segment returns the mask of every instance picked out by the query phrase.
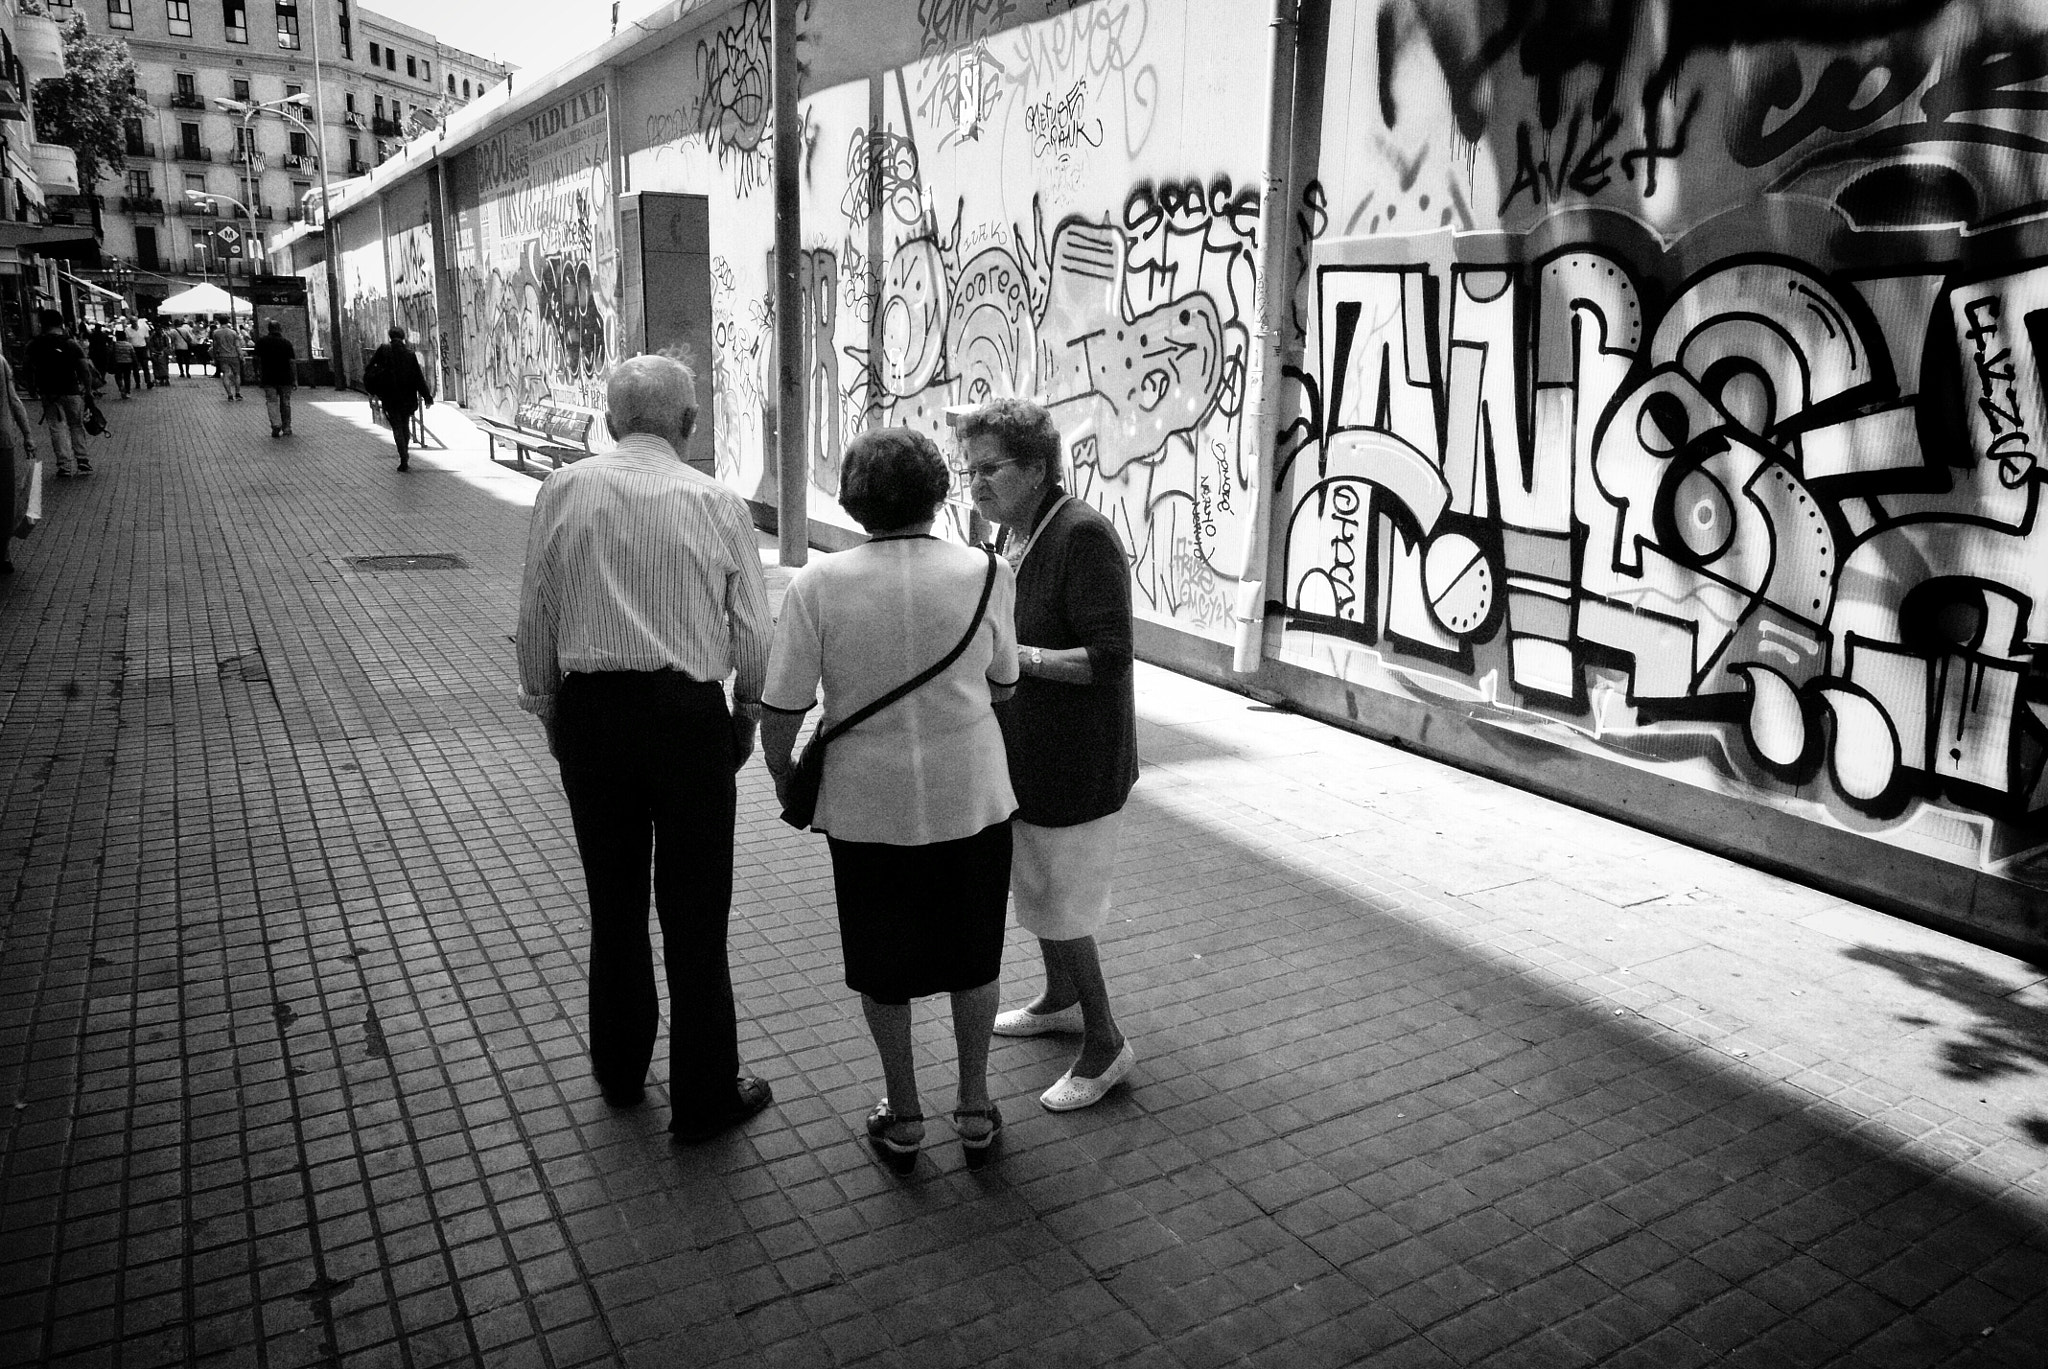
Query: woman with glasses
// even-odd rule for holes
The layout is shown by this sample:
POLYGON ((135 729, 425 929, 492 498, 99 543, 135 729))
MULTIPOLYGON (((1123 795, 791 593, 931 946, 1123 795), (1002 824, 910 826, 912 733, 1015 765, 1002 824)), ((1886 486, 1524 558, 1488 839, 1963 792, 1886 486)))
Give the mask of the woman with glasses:
POLYGON ((939 675, 829 741, 812 826, 828 835, 847 986, 859 993, 883 1067, 887 1096, 865 1121, 871 1144, 900 1175, 913 1171, 925 1132, 911 1040, 911 999, 949 993, 958 1060, 957 1106, 951 1115, 970 1169, 987 1162, 1003 1121, 988 1092, 987 1063, 1005 929, 1014 800, 999 726, 990 705, 1015 685, 1014 581, 1009 567, 980 550, 933 538, 932 522, 950 487, 950 473, 931 440, 906 428, 862 432, 848 445, 841 468, 839 502, 870 534, 863 546, 815 560, 792 579, 778 621, 763 700, 762 754, 782 798, 792 766, 791 751, 803 718, 823 689, 825 726, 848 717, 964 648, 939 675))
POLYGON ((1044 990, 1030 1005, 1000 1014, 993 1030, 1008 1037, 1079 1031, 1082 1047, 1069 1070, 1040 1099, 1053 1112, 1085 1108, 1100 1100, 1133 1069, 1136 1054, 1113 1018, 1095 939, 1108 914, 1122 809, 1138 773, 1132 669, 1132 633, 1128 561, 1119 536, 1106 518, 1065 491, 1060 482, 1062 442, 1046 408, 1029 401, 999 398, 973 413, 959 426, 975 507, 1002 528, 1003 553, 1016 569, 1019 683, 1013 699, 999 711, 1019 813, 1013 821, 1012 896, 1019 924, 1039 939, 1046 975, 1044 990))

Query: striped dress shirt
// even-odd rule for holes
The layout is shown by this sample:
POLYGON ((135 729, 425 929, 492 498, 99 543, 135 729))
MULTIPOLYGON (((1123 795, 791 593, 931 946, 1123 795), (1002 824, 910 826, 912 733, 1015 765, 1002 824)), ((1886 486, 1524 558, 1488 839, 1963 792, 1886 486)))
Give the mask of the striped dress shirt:
POLYGON ((736 711, 757 717, 773 625, 750 514, 739 495, 682 463, 666 440, 633 433, 614 450, 553 472, 540 487, 530 525, 517 638, 521 707, 550 723, 560 682, 566 673, 675 669, 697 681, 722 681, 731 673, 736 711))

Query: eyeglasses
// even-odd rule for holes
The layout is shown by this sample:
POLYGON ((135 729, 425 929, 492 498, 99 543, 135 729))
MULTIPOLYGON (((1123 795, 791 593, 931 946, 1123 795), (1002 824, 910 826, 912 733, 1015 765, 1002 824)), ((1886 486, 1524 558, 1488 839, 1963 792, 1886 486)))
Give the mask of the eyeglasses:
POLYGON ((1016 459, 1008 458, 999 460, 979 463, 970 463, 963 470, 969 481, 991 479, 1000 471, 1018 464, 1016 459))

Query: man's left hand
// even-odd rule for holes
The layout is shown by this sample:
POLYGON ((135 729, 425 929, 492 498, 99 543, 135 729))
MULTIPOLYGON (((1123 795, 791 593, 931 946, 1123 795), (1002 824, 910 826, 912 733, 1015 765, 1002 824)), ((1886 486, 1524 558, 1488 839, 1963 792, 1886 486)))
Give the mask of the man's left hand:
POLYGON ((755 749, 757 721, 734 714, 731 721, 734 750, 734 772, 743 768, 755 749))

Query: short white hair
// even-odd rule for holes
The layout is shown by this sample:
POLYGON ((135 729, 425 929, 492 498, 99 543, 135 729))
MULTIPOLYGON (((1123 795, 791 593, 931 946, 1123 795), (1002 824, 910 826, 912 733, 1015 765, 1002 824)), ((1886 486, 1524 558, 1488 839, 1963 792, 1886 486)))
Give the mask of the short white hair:
POLYGON ((688 414, 697 408, 694 374, 684 361, 665 355, 638 355, 619 364, 610 375, 606 396, 607 421, 615 439, 635 433, 667 434, 682 426, 688 414))

